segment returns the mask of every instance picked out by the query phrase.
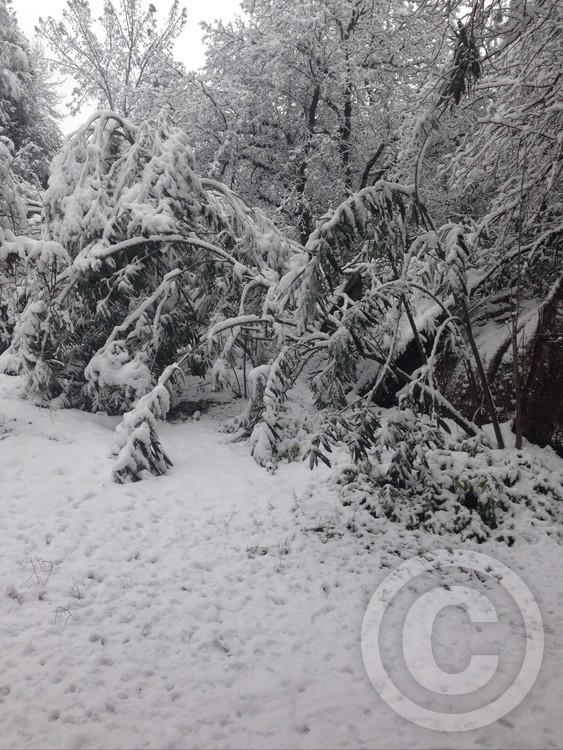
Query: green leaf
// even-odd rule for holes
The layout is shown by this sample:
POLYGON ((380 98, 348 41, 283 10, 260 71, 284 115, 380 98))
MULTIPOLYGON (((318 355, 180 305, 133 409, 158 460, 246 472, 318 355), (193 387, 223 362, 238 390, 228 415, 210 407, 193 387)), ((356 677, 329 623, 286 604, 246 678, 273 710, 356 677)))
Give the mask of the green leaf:
POLYGON ((437 420, 438 425, 448 434, 451 435, 451 430, 449 426, 442 418, 438 417, 437 420))

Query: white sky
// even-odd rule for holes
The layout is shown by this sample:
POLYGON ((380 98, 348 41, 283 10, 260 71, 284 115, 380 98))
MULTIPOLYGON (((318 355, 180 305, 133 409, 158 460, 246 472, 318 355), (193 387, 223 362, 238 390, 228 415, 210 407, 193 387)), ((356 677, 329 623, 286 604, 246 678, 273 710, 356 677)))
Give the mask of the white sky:
MULTIPOLYGON (((201 39, 200 21, 212 21, 218 18, 230 21, 240 10, 240 0, 182 0, 181 5, 186 7, 188 15, 186 27, 182 35, 177 41, 174 56, 185 64, 188 70, 198 69, 204 60, 204 48, 201 39)), ((52 16, 56 20, 62 20, 62 13, 68 0, 13 0, 12 8, 16 11, 19 27, 30 40, 34 37, 34 29, 40 17, 52 16)), ((67 133, 75 129, 84 120, 84 114, 73 118, 67 115, 60 123, 63 132, 67 133)), ((172 0, 151 0, 163 18, 172 4, 172 0)), ((103 4, 102 0, 90 0, 93 17, 100 15, 103 4)), ((62 104, 60 108, 62 114, 66 114, 66 108, 62 104)), ((73 88, 70 82, 67 86, 69 92, 73 88)))

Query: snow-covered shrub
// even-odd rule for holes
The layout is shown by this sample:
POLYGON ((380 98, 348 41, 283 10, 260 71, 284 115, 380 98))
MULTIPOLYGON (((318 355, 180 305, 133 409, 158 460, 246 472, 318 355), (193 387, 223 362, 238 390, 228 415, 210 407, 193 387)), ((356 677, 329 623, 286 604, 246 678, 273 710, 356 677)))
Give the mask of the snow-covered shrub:
MULTIPOLYGON (((359 467, 346 467, 338 477, 345 504, 365 511, 375 517, 386 517, 410 529, 424 529, 439 533, 459 533, 462 539, 472 538, 481 541, 493 537, 511 544, 515 538, 515 529, 523 516, 528 524, 544 523, 555 528, 563 521, 563 475, 545 470, 539 459, 513 450, 503 452, 491 449, 478 439, 459 441, 451 440, 439 447, 424 445, 424 459, 419 464, 420 469, 405 482, 393 468, 397 455, 386 451, 380 457, 382 461, 365 462, 359 467)), ((414 437, 421 439, 420 429, 414 437)))
POLYGON ((113 479, 118 483, 125 483, 131 481, 138 481, 145 476, 153 475, 158 476, 165 474, 172 464, 162 447, 157 431, 157 420, 164 419, 171 403, 166 384, 177 368, 171 366, 164 371, 155 387, 139 399, 131 411, 126 413, 117 428, 114 450, 116 457, 112 472, 113 479))
POLYGON ((12 279, 12 270, 8 252, 5 248, 5 243, 11 241, 24 228, 26 221, 24 207, 17 190, 11 167, 13 146, 9 139, 0 135, 0 353, 6 348, 9 343, 15 323, 16 313, 18 309, 18 294, 17 285, 12 279))
POLYGON ((22 236, 16 236, 5 229, 4 241, 0 242, 0 285, 3 323, 0 327, 0 350, 11 348, 0 357, 0 368, 6 371, 16 371, 22 364, 30 374, 29 391, 43 399, 52 398, 57 390, 52 370, 53 364, 57 370, 60 363, 58 356, 63 313, 58 307, 54 295, 58 273, 68 267, 70 260, 64 248, 55 242, 37 240, 22 236))
POLYGON ((131 409, 139 399, 151 390, 151 383, 152 379, 150 371, 139 355, 131 355, 123 341, 114 341, 91 358, 85 370, 84 375, 87 381, 84 389, 86 394, 90 397, 93 411, 107 410, 111 413, 120 413, 125 409, 131 409))
POLYGON ((289 346, 282 348, 269 364, 257 366, 249 372, 249 401, 246 409, 238 419, 231 421, 230 430, 237 431, 240 436, 248 436, 253 457, 262 466, 272 468, 277 464, 278 450, 282 430, 280 420, 289 389, 294 385, 302 365, 299 361, 299 349, 289 346))
MULTIPOLYGON (((184 133, 168 124, 164 118, 136 126, 111 112, 98 112, 72 136, 54 162, 45 201, 45 239, 63 245, 72 259, 70 267, 56 278, 56 305, 69 324, 57 332, 60 367, 56 376, 59 394, 52 387, 44 396, 62 395, 69 405, 121 414, 154 386, 163 370, 184 352, 208 340, 207 360, 236 358, 239 349, 231 325, 221 323, 240 312, 259 313, 261 300, 278 275, 269 265, 274 255, 276 268, 284 270, 292 248, 265 218, 250 210, 223 185, 196 176, 193 154, 184 133)), ((45 307, 53 292, 42 289, 32 301, 45 307)), ((19 364, 25 374, 31 372, 24 357, 19 364)))
MULTIPOLYGON (((23 395, 45 406, 61 395, 61 372, 63 368, 61 347, 60 343, 64 333, 68 331, 68 318, 55 304, 43 299, 29 302, 21 315, 15 328, 12 345, 2 358, 8 373, 23 369, 26 374, 26 382, 23 395)), ((63 397, 60 402, 67 405, 63 397)))
MULTIPOLYGON (((25 377, 27 394, 46 402, 58 397, 60 404, 116 414, 131 410, 138 400, 149 393, 168 366, 178 360, 201 371, 207 367, 219 374, 247 359, 249 370, 276 348, 252 339, 264 321, 276 325, 272 315, 262 313, 267 294, 285 272, 295 249, 261 213, 250 209, 224 185, 196 175, 193 153, 183 132, 169 124, 164 117, 136 126, 110 111, 98 112, 70 138, 55 161, 45 198, 43 254, 56 248, 66 264, 49 266, 51 275, 38 283, 24 312, 9 357, 25 377)), ((26 250, 26 263, 34 254, 26 250)), ((36 256, 38 270, 42 257, 36 256)))

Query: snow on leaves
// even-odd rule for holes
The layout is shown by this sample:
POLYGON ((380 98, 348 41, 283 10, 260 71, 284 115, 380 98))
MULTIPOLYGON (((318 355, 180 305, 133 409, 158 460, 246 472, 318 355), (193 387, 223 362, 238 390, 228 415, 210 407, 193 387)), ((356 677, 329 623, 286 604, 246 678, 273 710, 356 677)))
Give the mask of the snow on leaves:
POLYGON ((116 459, 113 467, 112 476, 117 483, 123 483, 131 481, 138 481, 145 476, 165 474, 172 463, 162 448, 157 431, 157 420, 164 419, 171 403, 166 384, 176 370, 176 366, 172 365, 163 372, 154 388, 139 399, 131 411, 126 413, 116 431, 116 439, 114 449, 116 459))

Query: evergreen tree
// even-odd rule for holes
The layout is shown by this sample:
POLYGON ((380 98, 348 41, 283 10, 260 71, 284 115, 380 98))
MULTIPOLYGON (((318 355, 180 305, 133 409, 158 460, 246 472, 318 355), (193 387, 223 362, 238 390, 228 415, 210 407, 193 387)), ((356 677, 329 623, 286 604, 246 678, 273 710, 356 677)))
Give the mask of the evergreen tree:
POLYGON ((56 122, 55 104, 56 98, 49 80, 49 72, 40 49, 31 47, 18 28, 16 17, 12 9, 6 5, 5 0, 0 0, 0 127, 4 136, 9 138, 13 145, 13 170, 23 187, 26 183, 40 189, 46 186, 49 170, 49 162, 60 146, 61 134, 56 122))
POLYGON ((179 352, 200 345, 204 331, 213 329, 219 339, 223 321, 239 307, 242 291, 248 283, 256 287, 247 296, 248 312, 259 311, 259 302, 286 264, 292 247, 261 214, 251 211, 223 185, 196 176, 193 155, 184 133, 168 124, 163 115, 138 127, 120 116, 106 111, 92 116, 85 126, 72 136, 54 162, 49 188, 45 195, 45 241, 54 241, 67 250, 73 263, 56 278, 55 289, 39 296, 40 309, 29 307, 16 333, 13 350, 21 352, 20 366, 28 376, 28 393, 41 400, 58 398, 64 404, 122 414, 151 390, 166 367, 173 362, 179 352), (43 363, 37 379, 36 359, 43 363), (39 340, 35 333, 39 326, 44 334, 39 340))
POLYGON ((60 133, 54 119, 52 107, 52 92, 38 51, 32 49, 19 30, 12 8, 4 0, 0 0, 0 352, 9 346, 16 322, 27 301, 41 283, 39 278, 46 270, 48 263, 43 247, 20 236, 29 230, 26 213, 27 203, 30 197, 37 202, 39 192, 46 184, 50 160, 60 144, 60 133))

